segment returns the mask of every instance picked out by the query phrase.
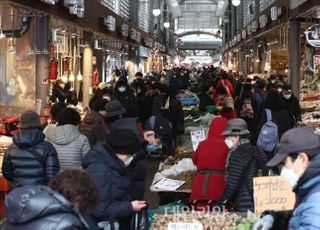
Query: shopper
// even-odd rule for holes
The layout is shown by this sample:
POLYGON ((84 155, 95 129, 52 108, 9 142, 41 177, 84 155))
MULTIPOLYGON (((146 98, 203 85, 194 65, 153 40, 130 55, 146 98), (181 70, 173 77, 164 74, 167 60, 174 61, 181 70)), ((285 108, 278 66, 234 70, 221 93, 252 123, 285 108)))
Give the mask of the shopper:
POLYGON ((5 200, 6 218, 1 228, 3 230, 21 230, 28 229, 32 230, 47 229, 61 230, 70 229, 77 230, 90 229, 81 214, 84 214, 92 208, 98 203, 98 190, 95 184, 85 172, 81 170, 65 170, 57 175, 49 184, 50 188, 46 186, 29 186, 25 186, 21 188, 18 188, 9 193, 5 200))
POLYGON ((70 168, 81 168, 81 164, 82 160, 87 153, 90 149, 90 146, 87 137, 81 134, 78 127, 81 119, 79 113, 74 109, 70 108, 66 108, 58 113, 57 117, 58 127, 48 130, 46 134, 46 140, 53 144, 53 145, 57 151, 61 170, 64 170, 70 168))
POLYGON ((70 102, 71 98, 72 97, 74 93, 73 89, 68 89, 67 91, 66 84, 63 80, 59 79, 54 83, 54 85, 53 87, 51 101, 54 102, 63 102, 65 103, 70 102))
POLYGON ((130 220, 131 216, 134 212, 138 212, 146 206, 145 201, 132 201, 130 194, 130 180, 127 173, 126 168, 130 164, 134 157, 134 154, 146 145, 144 141, 143 142, 130 130, 123 129, 125 130, 116 130, 106 136, 105 143, 99 143, 87 154, 82 163, 83 168, 87 171, 98 187, 101 199, 101 201, 91 214, 94 219, 98 222, 107 221, 111 226, 117 222, 120 224, 120 229, 126 230, 130 229, 130 220))
MULTIPOLYGON (((267 121, 267 114, 265 109, 267 109, 271 110, 272 120, 277 126, 278 128, 278 134, 279 140, 285 132, 290 129, 294 127, 294 122, 293 118, 289 112, 287 111, 282 98, 281 94, 275 89, 270 89, 267 95, 267 97, 262 108, 264 108, 263 109, 258 120, 257 134, 259 135, 263 126, 267 121)), ((268 153, 268 158, 271 159, 273 155, 272 153, 268 153)))
POLYGON ((266 80, 262 79, 258 79, 255 85, 254 92, 254 97, 257 107, 257 113, 258 117, 261 111, 261 108, 266 98, 266 87, 267 83, 266 80))
POLYGON ((320 212, 319 208, 320 196, 320 145, 319 136, 315 134, 314 130, 308 127, 300 127, 289 130, 282 136, 279 147, 276 154, 272 160, 268 162, 268 166, 273 167, 283 164, 281 175, 290 185, 293 189, 297 197, 295 207, 293 212, 281 212, 269 211, 264 213, 262 218, 256 223, 254 228, 255 230, 262 229, 268 230, 269 229, 279 230, 286 229, 294 230, 307 229, 320 229, 320 222, 319 218, 320 212))
POLYGON ((135 75, 136 79, 132 82, 131 87, 134 91, 134 95, 136 96, 137 104, 137 115, 139 119, 140 122, 144 123, 147 118, 148 118, 145 109, 146 97, 145 92, 146 94, 146 86, 143 79, 142 80, 143 75, 141 72, 137 72, 135 75))
POLYGON ((13 144, 10 145, 5 153, 2 166, 2 174, 10 183, 12 189, 26 185, 47 185, 50 180, 58 173, 60 168, 57 153, 52 144, 44 140, 45 136, 42 132, 38 113, 31 110, 26 110, 21 114, 19 127, 21 130, 13 138, 13 144))
POLYGON ((227 162, 226 183, 227 183, 222 195, 218 202, 218 206, 225 206, 229 209, 232 208, 238 212, 254 211, 253 186, 253 178, 259 174, 260 169, 263 175, 267 175, 267 171, 266 167, 267 159, 266 154, 250 143, 249 137, 250 133, 244 120, 240 118, 228 120, 226 128, 222 134, 226 138, 225 142, 231 152, 230 153, 227 162))
MULTIPOLYGON (((96 125, 96 127, 93 132, 95 140, 103 142, 107 135, 118 129, 129 129, 142 141, 144 141, 142 126, 138 119, 139 118, 123 118, 121 117, 125 110, 122 106, 119 101, 115 100, 106 104, 105 111, 106 113, 105 118, 101 126, 96 125)), ((147 171, 146 153, 145 149, 140 149, 135 155, 133 160, 127 168, 128 173, 131 182, 130 186, 131 186, 130 192, 132 197, 136 199, 143 199, 145 190, 145 183, 147 171)))
POLYGON ((233 98, 229 95, 227 89, 224 87, 218 87, 216 91, 217 94, 216 103, 217 106, 221 107, 220 114, 222 116, 228 119, 228 120, 233 119, 237 117, 236 114, 234 102, 233 98))
POLYGON ((49 124, 44 128, 43 132, 44 134, 46 133, 48 129, 55 128, 57 125, 57 114, 63 109, 67 107, 67 104, 63 102, 58 102, 54 104, 53 105, 50 110, 50 115, 51 113, 52 118, 49 124))
POLYGON ((276 87, 277 79, 277 75, 273 74, 269 77, 268 82, 266 88, 267 92, 272 89, 275 89, 276 87))
POLYGON ((222 87, 226 88, 228 95, 232 97, 234 96, 234 88, 231 82, 227 79, 228 77, 227 73, 223 71, 221 74, 221 75, 219 79, 216 84, 216 88, 222 87))
POLYGON ((225 173, 225 169, 226 161, 229 150, 225 142, 225 138, 221 135, 225 128, 227 123, 227 119, 217 116, 213 120, 210 126, 207 140, 200 143, 197 149, 192 158, 194 163, 197 167, 198 172, 193 181, 192 191, 190 201, 195 204, 198 210, 203 209, 209 209, 214 206, 221 196, 226 184, 224 175, 225 173))
POLYGON ((180 101, 176 97, 175 91, 172 87, 162 84, 158 87, 161 93, 154 99, 153 108, 153 115, 157 115, 161 113, 171 122, 172 126, 172 136, 173 140, 166 140, 165 140, 168 151, 169 152, 165 153, 169 155, 174 153, 174 149, 178 146, 178 137, 184 133, 184 117, 182 105, 180 101), (174 145, 172 147, 172 141, 173 141, 174 145))
POLYGON ((285 108, 286 108, 293 117, 294 118, 294 122, 297 123, 302 121, 301 113, 301 109, 300 104, 298 99, 292 92, 291 85, 287 84, 286 83, 283 87, 282 94, 283 99, 285 108))
POLYGON ((105 106, 109 101, 106 99, 98 99, 92 104, 92 108, 91 110, 87 112, 84 118, 79 127, 80 132, 85 135, 88 139, 89 143, 91 147, 98 141, 95 136, 94 133, 96 129, 101 130, 102 125, 104 117, 105 117, 105 106))
POLYGON ((111 84, 109 84, 104 82, 100 82, 96 91, 93 96, 90 100, 89 103, 89 107, 91 110, 95 110, 94 106, 95 106, 96 101, 99 100, 97 101, 104 99, 108 101, 110 101, 112 100, 113 92, 111 84))
POLYGON ((136 99, 133 93, 133 91, 125 81, 119 80, 116 84, 115 88, 115 92, 114 95, 115 99, 119 101, 126 110, 122 115, 124 117, 137 117, 138 114, 137 103, 136 99))
POLYGON ((213 89, 213 83, 211 82, 203 82, 201 86, 201 90, 198 96, 200 101, 199 106, 199 111, 202 112, 206 112, 207 110, 207 106, 213 106, 214 104, 213 100, 211 97, 211 96, 213 89))

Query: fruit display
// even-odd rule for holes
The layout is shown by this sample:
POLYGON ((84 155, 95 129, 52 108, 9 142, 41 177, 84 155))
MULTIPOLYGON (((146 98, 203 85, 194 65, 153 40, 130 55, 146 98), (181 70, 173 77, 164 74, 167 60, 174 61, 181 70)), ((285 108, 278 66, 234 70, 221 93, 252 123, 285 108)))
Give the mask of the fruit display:
POLYGON ((252 230, 255 222, 251 220, 241 220, 243 221, 238 221, 237 224, 237 226, 235 226, 227 228, 227 230, 252 230))
POLYGON ((152 226, 152 230, 167 230, 169 223, 198 223, 203 225, 203 230, 247 230, 247 228, 235 228, 242 223, 246 223, 246 219, 234 213, 228 213, 228 212, 216 214, 212 213, 194 212, 190 212, 188 213, 184 213, 157 215, 154 220, 152 226))

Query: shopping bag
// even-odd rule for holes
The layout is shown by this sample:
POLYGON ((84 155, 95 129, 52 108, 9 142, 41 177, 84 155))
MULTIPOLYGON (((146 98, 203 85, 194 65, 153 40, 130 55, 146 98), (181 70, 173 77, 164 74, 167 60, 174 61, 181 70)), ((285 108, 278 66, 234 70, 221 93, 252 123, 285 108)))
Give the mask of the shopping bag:
POLYGON ((132 215, 131 224, 130 230, 149 230, 148 216, 147 212, 147 208, 143 208, 140 212, 135 213, 132 215))

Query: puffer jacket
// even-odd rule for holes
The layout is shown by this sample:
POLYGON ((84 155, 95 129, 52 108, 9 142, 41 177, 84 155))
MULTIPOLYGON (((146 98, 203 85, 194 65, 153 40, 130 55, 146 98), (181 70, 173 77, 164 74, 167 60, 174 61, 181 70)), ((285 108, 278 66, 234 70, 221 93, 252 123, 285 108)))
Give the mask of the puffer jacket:
POLYGON ((60 167, 62 170, 70 168, 81 168, 81 164, 82 160, 87 153, 90 149, 90 146, 87 137, 80 133, 77 126, 72 125, 68 125, 58 126, 54 128, 47 130, 46 137, 47 141, 53 144, 53 145, 57 151, 60 164, 60 167))
POLYGON ((118 221, 122 227, 121 229, 127 229, 123 225, 124 220, 130 217, 133 212, 130 194, 129 196, 130 182, 124 163, 115 156, 108 147, 101 143, 96 144, 84 158, 82 164, 83 167, 98 187, 99 191, 100 200, 99 204, 95 207, 91 213, 96 222, 105 221, 118 221))
POLYGON ((258 157, 267 163, 267 158, 264 152, 249 143, 245 143, 240 145, 233 151, 229 155, 227 166, 227 171, 226 178, 227 184, 223 193, 217 205, 227 205, 231 204, 234 205, 235 211, 242 212, 247 212, 247 210, 254 211, 253 188, 253 177, 257 176, 259 167, 258 159, 253 155, 259 155, 258 157))
POLYGON ((44 140, 45 136, 40 129, 23 129, 13 137, 13 144, 10 145, 5 153, 2 168, 3 176, 11 183, 11 188, 20 187, 26 185, 47 185, 50 180, 58 173, 60 168, 57 153, 52 144, 44 140), (29 150, 34 149, 44 160, 45 166, 42 165, 29 150))
POLYGON ((84 118, 82 122, 79 127, 80 132, 85 135, 88 139, 90 146, 93 146, 99 140, 96 140, 94 133, 93 135, 93 130, 96 129, 101 129, 104 116, 98 112, 94 111, 89 111, 84 118))
POLYGON ((18 188, 9 193, 6 199, 5 205, 6 213, 6 220, 1 229, 4 230, 38 230, 42 229, 49 230, 79 230, 88 229, 88 227, 79 213, 70 202, 61 195, 48 187, 39 185, 40 186, 25 186, 21 188, 18 188))
POLYGON ((320 229, 320 218, 319 220, 320 212, 319 206, 320 198, 320 157, 319 155, 314 158, 309 166, 305 172, 299 180, 298 184, 295 190, 297 197, 297 202, 292 216, 289 223, 289 230, 312 229, 320 229))

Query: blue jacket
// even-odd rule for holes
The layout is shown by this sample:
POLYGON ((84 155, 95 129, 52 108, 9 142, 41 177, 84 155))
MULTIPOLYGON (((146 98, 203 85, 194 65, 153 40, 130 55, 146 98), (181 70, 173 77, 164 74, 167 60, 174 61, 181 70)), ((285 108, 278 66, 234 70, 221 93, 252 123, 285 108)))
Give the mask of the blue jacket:
POLYGON ((298 190, 297 197, 298 202, 289 223, 289 230, 299 230, 301 229, 306 230, 313 230, 320 229, 320 211, 319 207, 320 201, 320 175, 308 181, 298 190))
POLYGON ((91 213, 92 217, 98 222, 103 221, 114 221, 118 220, 121 225, 121 218, 130 217, 133 212, 130 195, 129 194, 130 183, 124 163, 120 160, 101 143, 97 143, 86 155, 82 162, 83 167, 98 186, 100 198, 100 202, 91 213))
POLYGON ((1 229, 4 230, 38 230, 42 229, 51 230, 81 230, 88 229, 79 212, 69 201, 60 194, 54 191, 48 187, 39 185, 40 186, 25 186, 14 190, 7 195, 5 204, 6 214, 6 220, 1 229))
POLYGON ((58 173, 60 168, 57 153, 52 144, 44 140, 45 136, 40 129, 23 129, 13 137, 13 143, 8 148, 4 156, 2 167, 3 176, 10 182, 12 188, 19 187, 26 185, 47 185, 50 180, 58 173), (41 156, 45 163, 43 167, 30 151, 32 148, 41 156))

